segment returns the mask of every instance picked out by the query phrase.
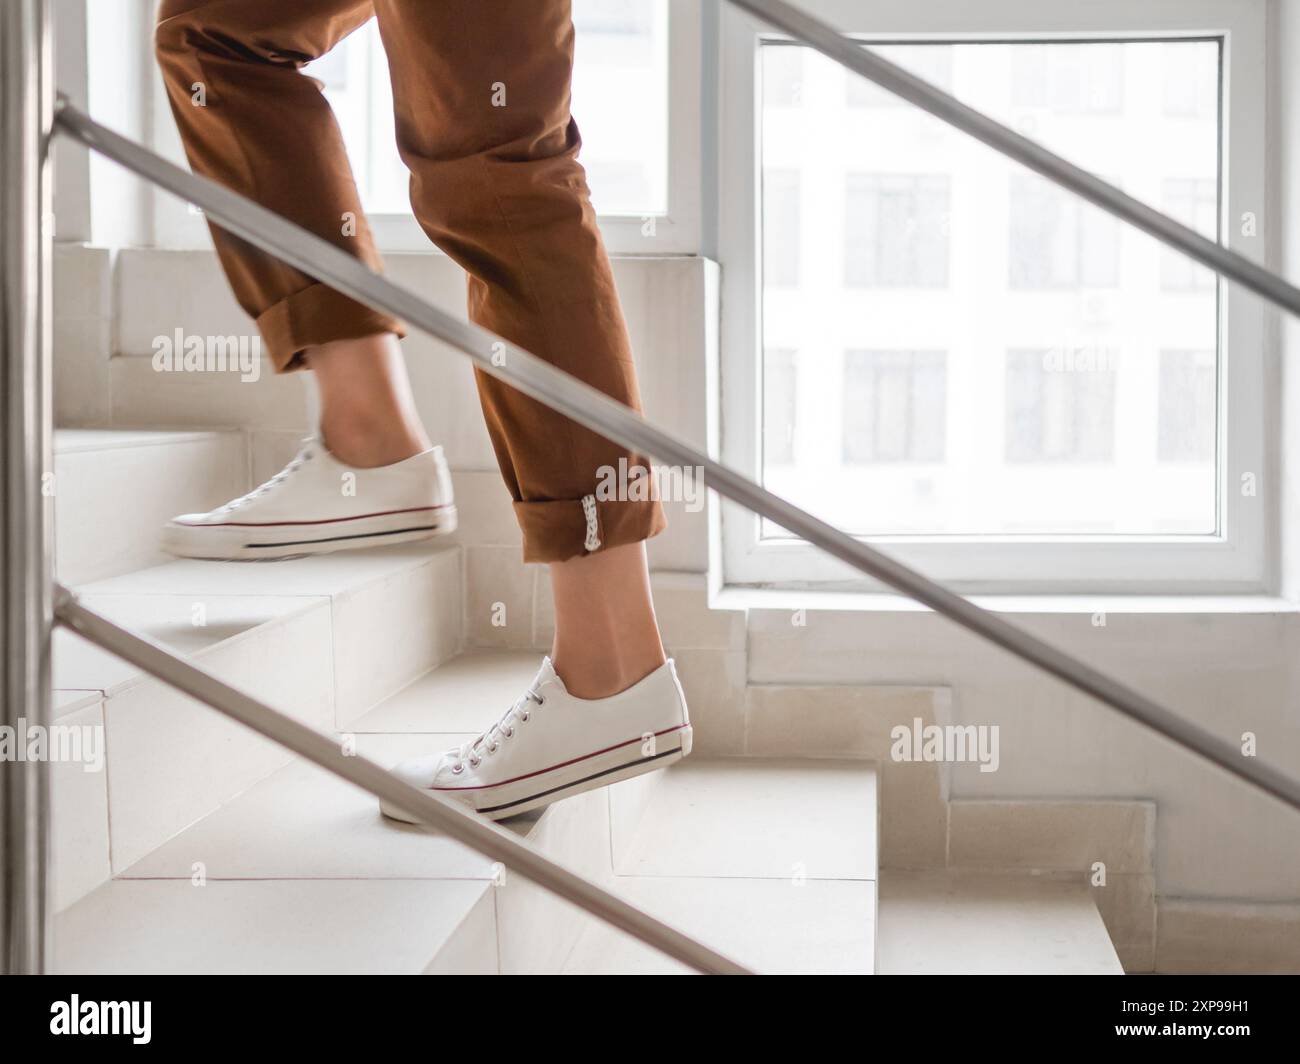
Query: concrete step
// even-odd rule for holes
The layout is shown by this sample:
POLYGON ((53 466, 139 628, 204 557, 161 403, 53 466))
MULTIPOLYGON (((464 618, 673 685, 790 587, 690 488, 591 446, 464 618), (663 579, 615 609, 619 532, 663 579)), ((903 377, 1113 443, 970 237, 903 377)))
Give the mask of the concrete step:
MULTIPOLYGON (((55 927, 57 969, 66 972, 417 972, 539 972, 661 969, 659 955, 605 929, 584 914, 438 833, 385 821, 369 795, 304 762, 283 765, 140 856, 58 916, 55 927), (342 935, 329 931, 337 920, 349 925, 342 935)), ((871 971, 874 957, 876 776, 873 766, 859 762, 692 759, 675 768, 557 803, 546 810, 506 822, 550 855, 764 971, 871 971)), ((466 654, 418 678, 345 727, 360 753, 385 763, 455 745, 494 721, 536 669, 537 654, 466 654)))
MULTIPOLYGON (((385 820, 370 795, 305 762, 293 760, 138 859, 56 918, 56 966, 64 972, 446 972, 494 973, 499 970, 496 893, 506 882, 490 861, 439 833, 385 820), (329 930, 336 920, 350 925, 341 935, 329 930)), ((452 688, 462 691, 457 713, 466 731, 377 731, 384 721, 408 715, 412 703, 438 688, 426 677, 385 701, 348 729, 359 753, 386 764, 460 743, 491 723, 518 694, 516 675, 508 668, 492 671, 481 662, 467 671, 464 662, 450 668, 452 688), (470 691, 456 677, 469 671, 477 677, 470 691)), ((539 830, 540 813, 515 819, 510 825, 525 835, 539 830)))
MULTIPOLYGON (((878 773, 871 763, 780 759, 689 759, 664 772, 616 785, 608 790, 611 849, 610 887, 636 904, 762 973, 872 973, 875 968, 878 773)), ((621 932, 587 919, 562 969, 573 974, 666 973, 685 969, 621 932)))
POLYGON ((64 584, 80 584, 167 562, 159 547, 162 524, 177 513, 209 510, 250 489, 251 468, 245 434, 231 431, 175 431, 59 429, 54 437, 56 573, 64 584))
POLYGON ((881 881, 879 920, 879 969, 882 974, 1125 974, 1089 888, 1080 877, 969 871, 938 870, 913 872, 887 871, 881 881))
MULTIPOLYGON (((270 563, 225 563, 180 561, 84 585, 77 590, 87 604, 185 654, 216 675, 321 730, 345 729, 372 707, 458 652, 461 638, 460 548, 419 544, 270 563)), ((55 707, 58 723, 102 724, 103 771, 55 773, 56 898, 66 905, 104 878, 105 868, 121 872, 170 838, 292 760, 291 754, 65 631, 59 631, 54 648, 55 707), (69 845, 72 838, 93 840, 94 845, 69 845)))

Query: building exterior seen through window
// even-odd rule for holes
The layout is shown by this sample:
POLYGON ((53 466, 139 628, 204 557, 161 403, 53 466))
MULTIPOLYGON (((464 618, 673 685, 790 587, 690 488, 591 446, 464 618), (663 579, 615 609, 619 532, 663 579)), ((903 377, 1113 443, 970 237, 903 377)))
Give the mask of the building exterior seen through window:
MULTIPOLYGON (((1219 527, 1217 451, 1220 363, 1217 284, 1211 273, 802 46, 775 42, 760 48, 762 236, 762 476, 767 486, 851 532, 870 535, 1129 535, 1212 534, 1219 527)), ((1065 43, 915 43, 874 46, 881 54, 1217 240, 1220 190, 1219 44, 1209 40, 1065 43)), ((765 524, 763 537, 780 538, 785 532, 765 524)))

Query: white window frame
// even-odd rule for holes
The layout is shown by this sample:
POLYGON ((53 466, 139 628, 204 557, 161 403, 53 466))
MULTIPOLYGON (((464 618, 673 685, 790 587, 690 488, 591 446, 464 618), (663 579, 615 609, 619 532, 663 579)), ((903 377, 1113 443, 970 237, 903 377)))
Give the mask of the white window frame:
MULTIPOLYGON (((667 211, 656 215, 601 215, 598 220, 609 253, 623 255, 699 254, 701 243, 701 186, 702 16, 698 0, 668 0, 668 138, 667 211)), ((203 218, 171 196, 155 197, 154 233, 159 247, 194 248, 210 246, 203 218)), ((380 251, 439 253, 409 212, 398 214, 370 214, 368 218, 380 251)), ((154 147, 175 160, 185 159, 160 77, 154 79, 152 136, 154 147)))
MULTIPOLYGON (((1264 304, 1236 285, 1220 284, 1219 481, 1221 529, 1210 536, 868 537, 901 561, 964 592, 993 594, 1142 593, 1263 594, 1276 584, 1277 491, 1270 490, 1279 432, 1266 404, 1275 391, 1264 304), (1245 497, 1237 485, 1244 474, 1255 473, 1257 495, 1245 497)), ((1086 5, 1070 0, 931 0, 922 6, 908 0, 880 0, 867 6, 853 0, 800 0, 803 8, 867 42, 1005 40, 1222 38, 1221 230, 1229 247, 1262 264, 1266 263, 1266 1, 1262 0, 1094 0, 1086 5), (1254 236, 1243 236, 1235 223, 1248 211, 1261 220, 1254 236)), ((718 248, 723 267, 718 440, 722 459, 756 481, 761 475, 759 131, 762 99, 757 63, 760 41, 788 39, 726 3, 720 25, 719 184, 718 248)), ((758 519, 725 502, 713 527, 721 585, 877 590, 880 586, 800 540, 760 541, 758 519)))

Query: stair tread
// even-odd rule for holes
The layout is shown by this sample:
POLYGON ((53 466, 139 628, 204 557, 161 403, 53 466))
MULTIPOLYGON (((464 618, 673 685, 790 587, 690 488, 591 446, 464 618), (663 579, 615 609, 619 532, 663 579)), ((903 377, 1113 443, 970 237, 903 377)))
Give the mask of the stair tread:
POLYGON ((83 586, 80 590, 89 594, 155 594, 289 596, 338 595, 355 587, 423 565, 458 547, 434 541, 263 562, 227 562, 184 559, 100 580, 83 586))
MULTIPOLYGON (((169 648, 190 657, 200 656, 207 650, 303 610, 327 603, 327 597, 213 596, 202 602, 206 615, 204 625, 194 624, 196 596, 179 594, 81 594, 83 603, 118 623, 158 641, 169 648)), ((53 656, 53 686, 59 692, 78 690, 111 693, 141 678, 141 670, 66 630, 55 632, 53 656)))
POLYGON ((66 973, 102 974, 173 973, 417 973, 425 970, 489 886, 482 881, 449 879, 326 879, 210 881, 199 887, 186 880, 113 880, 54 918, 54 971, 66 973))
MULTIPOLYGON (((876 886, 871 880, 809 880, 797 885, 790 880, 740 878, 616 876, 611 889, 630 902, 703 941, 752 970, 766 974, 871 974, 874 969, 876 886)), ((671 974, 688 972, 687 968, 624 933, 601 923, 586 926, 564 964, 565 974, 671 974)))
POLYGON ((745 878, 875 880, 877 873, 877 771, 871 762, 785 759, 689 759, 653 777, 653 790, 642 814, 626 808, 638 799, 633 787, 611 791, 615 873, 622 875, 655 876, 731 876, 745 878))
POLYGON ((221 437, 239 436, 239 431, 231 429, 133 429, 111 428, 56 428, 53 433, 53 449, 55 454, 65 454, 96 450, 104 450, 128 447, 166 446, 189 441, 208 440, 221 437))
POLYGON ((1083 882, 1050 877, 991 872, 951 871, 887 872, 882 878, 879 903, 879 970, 885 974, 1124 974, 1121 965, 1088 887, 1083 882))
POLYGON ((479 731, 500 717, 511 704, 522 695, 537 674, 542 657, 535 651, 503 651, 479 650, 461 654, 418 678, 349 726, 351 731, 361 733, 387 733, 479 731))
MULTIPOLYGON (((382 817, 372 795, 309 763, 299 760, 275 772, 167 842, 121 873, 124 878, 188 878, 194 861, 203 861, 209 879, 381 878, 445 878, 489 880, 493 863, 469 848, 430 829, 403 824, 382 817)), ((358 736, 356 750, 388 767, 402 758, 436 752, 473 737, 472 733, 358 736)))
MULTIPOLYGON (((76 591, 86 605, 189 656, 199 655, 211 648, 349 592, 418 569, 457 550, 456 546, 415 544, 358 553, 285 560, 274 563, 236 563, 181 560, 81 585, 76 591), (194 624, 194 608, 201 603, 206 614, 203 626, 194 624)), ((113 691, 140 678, 141 671, 66 631, 56 633, 52 680, 57 691, 86 690, 113 691)))

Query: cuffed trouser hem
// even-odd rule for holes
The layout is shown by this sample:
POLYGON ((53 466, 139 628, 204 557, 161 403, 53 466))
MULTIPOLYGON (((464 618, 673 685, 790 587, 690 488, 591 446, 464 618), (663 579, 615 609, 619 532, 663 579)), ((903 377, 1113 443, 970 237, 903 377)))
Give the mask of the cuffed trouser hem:
POLYGON ((405 327, 400 321, 365 306, 321 283, 316 283, 279 301, 258 316, 257 322, 267 353, 278 373, 302 367, 301 353, 306 348, 337 340, 354 339, 384 333, 393 333, 400 337, 405 335, 405 327))
POLYGON ((588 507, 582 499, 513 503, 515 515, 523 533, 523 560, 527 563, 557 562, 618 546, 644 541, 662 532, 668 524, 659 501, 596 501, 593 496, 586 496, 594 505, 592 516, 588 517, 588 507))

